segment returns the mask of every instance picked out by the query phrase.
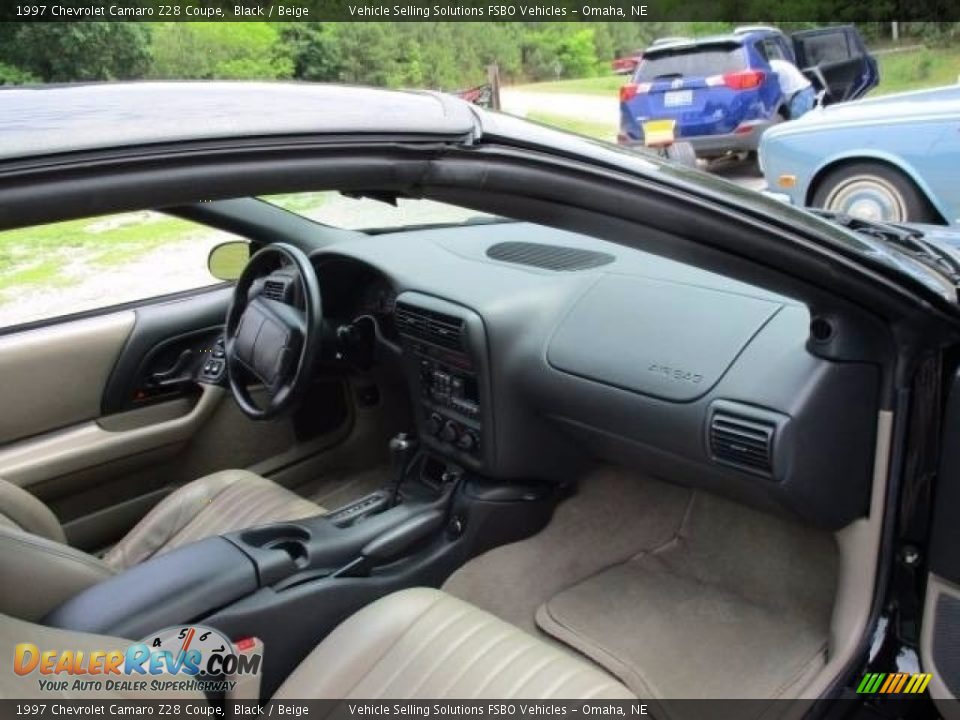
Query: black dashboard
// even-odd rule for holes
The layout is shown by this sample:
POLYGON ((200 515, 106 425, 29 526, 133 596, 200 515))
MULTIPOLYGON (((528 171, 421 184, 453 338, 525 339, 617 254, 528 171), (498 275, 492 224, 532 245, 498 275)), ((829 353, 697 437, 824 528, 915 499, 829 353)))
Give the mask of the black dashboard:
POLYGON ((392 319, 396 297, 396 290, 386 276, 374 266, 343 257, 321 255, 316 257, 314 263, 321 289, 325 318, 336 321, 347 322, 365 315, 375 317, 383 329, 393 334, 392 319))
POLYGON ((838 528, 865 512, 871 475, 880 378, 875 364, 828 361, 810 352, 810 315, 803 303, 674 261, 580 235, 523 223, 425 229, 350 239, 313 254, 324 297, 324 317, 348 320, 364 315, 375 319, 385 340, 400 347, 422 441, 436 453, 492 477, 564 479, 596 459, 623 464, 674 483, 699 487, 771 509, 787 512, 823 527, 838 528))

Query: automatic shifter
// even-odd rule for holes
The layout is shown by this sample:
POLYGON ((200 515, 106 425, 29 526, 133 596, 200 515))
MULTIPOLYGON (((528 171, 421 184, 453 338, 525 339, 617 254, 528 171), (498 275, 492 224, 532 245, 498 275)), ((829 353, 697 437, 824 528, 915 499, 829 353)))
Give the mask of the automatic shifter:
POLYGON ((388 495, 388 502, 387 507, 392 507, 398 502, 400 488, 413 460, 417 453, 418 441, 408 433, 399 433, 389 441, 390 460, 391 464, 389 481, 385 488, 388 495))

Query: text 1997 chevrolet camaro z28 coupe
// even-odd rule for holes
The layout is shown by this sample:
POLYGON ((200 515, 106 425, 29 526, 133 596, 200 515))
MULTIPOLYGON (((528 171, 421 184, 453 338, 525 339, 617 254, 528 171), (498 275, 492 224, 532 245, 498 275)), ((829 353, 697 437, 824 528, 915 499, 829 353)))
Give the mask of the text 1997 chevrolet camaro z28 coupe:
MULTIPOLYGON (((655 716, 688 717, 703 705, 670 705, 677 698, 750 698, 775 715, 797 707, 774 700, 803 698, 813 714, 857 690, 869 673, 930 672, 929 685, 911 701, 922 713, 960 693, 955 647, 960 629, 960 443, 958 259, 948 246, 904 228, 813 215, 719 180, 432 94, 321 86, 185 83, 0 90, 0 228, 13 232, 40 225, 60 251, 54 223, 149 210, 244 238, 212 249, 209 268, 224 281, 172 294, 9 325, 0 337, 3 418, 0 422, 0 630, 5 658, 27 639, 41 650, 121 645, 194 622, 234 640, 256 636, 266 649, 259 698, 643 698, 655 716), (392 224, 376 213, 337 224, 263 198, 321 192, 371 208, 409 208, 408 222, 392 224)), ((3 697, 43 697, 36 670, 24 659, 0 674, 3 697)), ((169 256, 177 273, 194 272, 194 257, 169 256)), ((139 267, 146 285, 162 272, 139 267)))

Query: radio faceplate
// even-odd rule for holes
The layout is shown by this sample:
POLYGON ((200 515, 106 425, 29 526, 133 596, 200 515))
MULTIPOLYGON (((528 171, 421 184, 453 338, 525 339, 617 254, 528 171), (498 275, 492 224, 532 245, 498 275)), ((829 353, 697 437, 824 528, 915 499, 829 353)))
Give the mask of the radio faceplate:
POLYGON ((420 399, 426 410, 425 430, 429 434, 465 452, 476 454, 480 451, 482 427, 480 409, 479 387, 476 375, 463 367, 464 362, 450 363, 449 353, 439 353, 441 357, 436 357, 435 349, 416 342, 413 349, 417 356, 419 373, 420 399))
POLYGON ((491 423, 489 415, 489 379, 486 369, 486 340, 481 319, 473 311, 446 301, 412 292, 405 292, 397 299, 395 316, 397 328, 402 338, 406 365, 417 412, 420 435, 425 445, 476 469, 485 466, 491 458, 491 423))

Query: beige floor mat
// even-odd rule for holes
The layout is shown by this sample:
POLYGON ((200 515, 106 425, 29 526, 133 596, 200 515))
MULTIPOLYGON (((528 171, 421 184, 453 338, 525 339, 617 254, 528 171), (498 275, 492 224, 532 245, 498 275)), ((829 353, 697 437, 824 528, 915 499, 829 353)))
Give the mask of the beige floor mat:
POLYGON ((792 697, 824 663, 836 573, 836 548, 831 535, 766 515, 715 497, 696 493, 677 538, 658 549, 637 554, 555 594, 538 609, 535 619, 543 630, 586 655, 619 678, 642 698, 765 698, 792 697))
POLYGON ((571 647, 625 681, 641 698, 686 697, 795 697, 822 666, 836 585, 837 555, 834 536, 715 497, 668 484, 634 473, 607 468, 582 480, 578 493, 561 504, 547 528, 532 538, 489 551, 458 569, 443 589, 533 633, 571 647))
POLYGON ((444 590, 534 634, 539 634, 534 617, 538 607, 560 591, 589 577, 610 565, 623 562, 641 552, 653 549, 671 540, 679 529, 691 495, 690 490, 608 467, 584 478, 577 493, 559 505, 549 526, 535 536, 519 542, 496 548, 470 561, 454 573, 443 586, 444 590))

